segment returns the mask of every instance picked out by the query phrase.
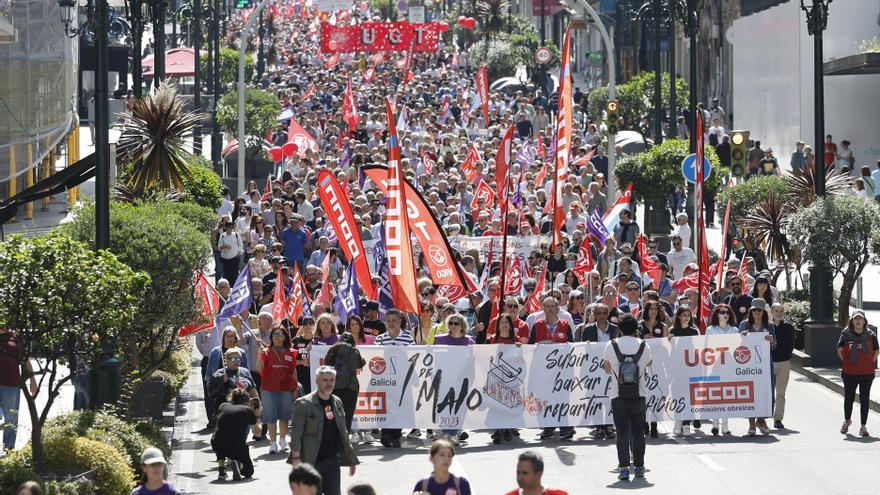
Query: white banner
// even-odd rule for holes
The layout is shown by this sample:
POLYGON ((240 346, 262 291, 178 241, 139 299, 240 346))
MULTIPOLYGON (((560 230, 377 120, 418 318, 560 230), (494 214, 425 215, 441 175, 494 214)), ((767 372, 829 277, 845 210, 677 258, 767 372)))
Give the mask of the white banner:
MULTIPOLYGON (((603 425, 612 423, 609 393, 610 378, 600 367, 606 344, 580 343, 557 345, 537 345, 415 346, 405 347, 359 346, 367 365, 359 374, 360 388, 353 429, 406 428, 466 429, 603 425)), ((649 421, 755 417, 767 417, 772 414, 771 363, 769 344, 760 334, 687 337, 648 340, 654 362, 644 377, 649 421)), ((316 345, 310 354, 312 371, 322 362, 328 348, 316 345)))

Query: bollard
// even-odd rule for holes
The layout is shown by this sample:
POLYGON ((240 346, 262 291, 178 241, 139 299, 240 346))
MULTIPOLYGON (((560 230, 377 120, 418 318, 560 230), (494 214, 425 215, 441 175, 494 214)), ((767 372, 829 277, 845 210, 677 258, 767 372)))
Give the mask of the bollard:
POLYGON ((105 404, 112 404, 117 402, 120 394, 121 380, 120 375, 121 363, 113 354, 111 356, 98 363, 92 365, 89 375, 89 382, 90 404, 91 409, 98 409, 105 404))

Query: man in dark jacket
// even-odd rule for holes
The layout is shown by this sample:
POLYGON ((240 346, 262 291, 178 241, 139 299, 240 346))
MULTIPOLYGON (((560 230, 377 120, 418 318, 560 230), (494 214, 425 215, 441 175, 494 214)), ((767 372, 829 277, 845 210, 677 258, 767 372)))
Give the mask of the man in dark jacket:
MULTIPOLYGON (((601 302, 594 307, 593 314, 596 320, 595 322, 584 326, 577 340, 584 342, 608 343, 619 336, 619 331, 618 327, 609 321, 610 308, 601 302)), ((613 425, 601 425, 594 431, 596 439, 601 439, 605 438, 612 439, 615 435, 615 431, 613 425)))
POLYGON ((326 495, 340 495, 340 466, 348 466, 350 475, 354 475, 359 462, 350 443, 342 401, 333 395, 336 379, 336 370, 329 366, 322 366, 316 370, 317 390, 296 400, 293 407, 293 418, 290 462, 294 467, 304 462, 313 465, 322 477, 322 489, 319 493, 326 495))
POLYGON ((793 325, 784 319, 784 306, 780 303, 774 303, 771 307, 771 321, 775 327, 776 347, 771 350, 775 379, 775 404, 773 413, 774 429, 784 429, 783 421, 786 398, 786 391, 790 375, 790 361, 795 344, 795 330, 793 325))

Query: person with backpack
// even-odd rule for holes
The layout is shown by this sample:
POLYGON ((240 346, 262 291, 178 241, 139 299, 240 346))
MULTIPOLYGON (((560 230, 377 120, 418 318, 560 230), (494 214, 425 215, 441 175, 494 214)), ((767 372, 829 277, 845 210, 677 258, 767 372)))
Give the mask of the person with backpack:
POLYGON ((334 393, 342 402, 346 417, 346 425, 350 433, 359 390, 359 382, 357 378, 357 372, 367 364, 356 347, 355 337, 350 333, 345 333, 340 338, 339 342, 331 346, 324 360, 324 365, 333 366, 337 372, 334 393))
POLYGON ((453 443, 446 439, 434 440, 431 446, 429 458, 434 468, 431 475, 417 482, 413 490, 413 495, 471 495, 471 490, 468 480, 463 477, 456 476, 449 471, 455 453, 453 443))
POLYGON ((612 413, 617 434, 617 448, 620 480, 629 480, 630 472, 630 448, 633 454, 632 458, 635 478, 644 477, 645 435, 643 427, 646 420, 646 392, 643 388, 643 378, 652 361, 650 349, 644 341, 636 336, 638 329, 638 322, 631 316, 624 316, 618 326, 621 336, 610 341, 605 348, 603 363, 603 368, 607 374, 611 375, 611 383, 609 389, 612 407, 612 413))

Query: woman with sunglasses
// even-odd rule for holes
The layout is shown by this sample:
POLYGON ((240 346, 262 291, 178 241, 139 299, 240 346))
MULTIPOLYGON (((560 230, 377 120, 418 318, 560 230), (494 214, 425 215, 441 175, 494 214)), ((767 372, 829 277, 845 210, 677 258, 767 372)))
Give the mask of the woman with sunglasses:
MULTIPOLYGON (((736 325, 736 317, 732 308, 726 304, 721 303, 715 306, 710 317, 710 324, 706 330, 706 335, 725 335, 738 333, 739 329, 736 325)), ((720 424, 720 430, 723 435, 731 435, 728 425, 728 418, 712 421, 713 425, 711 431, 714 436, 719 435, 719 422, 720 424)))
MULTIPOLYGON (((680 304, 675 313, 671 330, 669 332, 669 340, 680 337, 697 336, 699 332, 698 328, 694 325, 693 314, 689 304, 680 304)), ((691 434, 690 421, 675 421, 673 433, 676 436, 688 436, 691 434)))
MULTIPOLYGON (((522 345, 523 341, 516 333, 513 319, 509 314, 503 313, 497 317, 495 333, 487 338, 487 344, 513 344, 518 346, 522 345)), ((519 436, 515 429, 498 429, 493 431, 491 438, 494 444, 500 444, 502 437, 507 441, 511 441, 514 435, 519 436)))
MULTIPOLYGON (((756 298, 752 300, 747 319, 741 322, 738 328, 743 335, 750 333, 766 333, 765 339, 770 343, 771 350, 776 347, 775 332, 775 326, 769 320, 769 315, 766 309, 767 304, 765 300, 760 298, 756 298)), ((770 431, 765 418, 749 418, 749 428, 747 436, 754 436, 756 433, 756 425, 763 435, 769 435, 770 431)), ((773 374, 771 368, 771 390, 775 390, 775 374, 773 374)))
MULTIPOLYGON (((465 346, 475 345, 474 338, 467 334, 467 324, 465 318, 456 312, 446 317, 445 322, 448 333, 437 335, 434 339, 434 345, 465 346)), ((466 432, 459 430, 443 430, 444 434, 449 437, 452 443, 456 444, 461 440, 465 440, 469 437, 466 432)))
POLYGON ((572 290, 569 294, 567 309, 571 316, 576 327, 585 322, 587 311, 585 297, 583 292, 579 290, 572 290))
POLYGON ((292 406, 298 387, 296 365, 298 354, 292 347, 291 340, 286 329, 280 326, 274 326, 270 333, 271 346, 263 349, 258 355, 256 369, 262 376, 262 387, 261 394, 263 410, 262 421, 268 425, 268 432, 270 443, 270 454, 284 452, 287 447, 287 437, 288 423, 292 413, 292 406), (276 433, 279 438, 276 444, 276 433))

